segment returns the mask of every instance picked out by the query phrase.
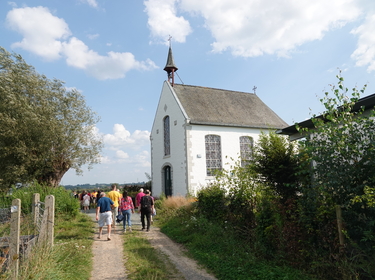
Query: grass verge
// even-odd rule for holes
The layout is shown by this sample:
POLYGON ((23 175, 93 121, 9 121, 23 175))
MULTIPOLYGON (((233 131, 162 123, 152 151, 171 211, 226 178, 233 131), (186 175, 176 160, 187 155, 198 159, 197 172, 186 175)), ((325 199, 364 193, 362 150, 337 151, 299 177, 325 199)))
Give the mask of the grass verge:
POLYGON ((55 217, 55 245, 51 248, 40 246, 34 248, 29 257, 20 267, 19 276, 20 280, 26 279, 71 280, 85 280, 90 278, 92 266, 92 248, 94 228, 91 219, 87 215, 79 213, 76 217, 61 214, 55 217))
POLYGON ((143 233, 134 231, 131 233, 126 233, 124 236, 124 255, 126 260, 127 278, 133 280, 139 280, 143 279, 154 280, 158 280, 181 279, 181 277, 178 273, 173 264, 169 261, 168 257, 163 254, 159 251, 153 248, 143 233))
MULTIPOLYGON (((175 241, 184 245, 188 250, 190 256, 196 260, 202 265, 218 279, 248 280, 255 279, 261 279, 276 280, 280 279, 297 280, 307 280, 312 278, 300 271, 286 266, 281 266, 275 263, 259 260, 251 250, 251 246, 237 236, 231 228, 221 224, 214 223, 200 216, 194 210, 194 206, 178 208, 171 216, 169 211, 168 217, 164 216, 161 220, 161 231, 175 241)), ((158 212, 163 214, 163 211, 158 212)))

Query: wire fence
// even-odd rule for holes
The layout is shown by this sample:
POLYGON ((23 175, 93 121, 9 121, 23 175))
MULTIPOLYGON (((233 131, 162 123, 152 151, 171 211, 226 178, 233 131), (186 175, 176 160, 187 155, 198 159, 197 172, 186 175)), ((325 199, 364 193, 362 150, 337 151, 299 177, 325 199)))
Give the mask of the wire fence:
POLYGON ((53 246, 54 205, 54 196, 51 195, 47 196, 45 202, 41 202, 39 199, 39 194, 33 194, 32 211, 32 215, 22 215, 21 206, 21 201, 18 199, 13 200, 12 205, 6 208, 0 209, 0 226, 4 228, 10 227, 10 232, 9 236, 0 237, 0 268, 4 274, 6 270, 10 269, 12 273, 13 279, 17 279, 19 262, 27 259, 33 246, 40 242, 45 242, 53 246), (21 231, 21 224, 32 224, 32 230, 28 229, 28 232, 34 232, 30 235, 20 235, 21 231))
POLYGON ((39 201, 34 205, 35 209, 35 214, 34 219, 35 227, 38 235, 42 228, 42 226, 43 218, 45 210, 45 203, 40 201, 39 201))

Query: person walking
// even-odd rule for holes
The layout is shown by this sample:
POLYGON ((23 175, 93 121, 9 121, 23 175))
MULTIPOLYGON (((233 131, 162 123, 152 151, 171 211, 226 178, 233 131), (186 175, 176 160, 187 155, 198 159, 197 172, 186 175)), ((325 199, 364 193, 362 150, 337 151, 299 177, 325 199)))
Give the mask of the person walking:
POLYGON ((83 211, 86 213, 88 213, 90 204, 90 197, 88 193, 87 194, 85 190, 83 193, 83 201, 82 199, 83 211))
POLYGON ((129 195, 128 197, 128 192, 125 190, 124 189, 120 202, 120 206, 119 208, 124 218, 123 219, 123 228, 124 234, 126 231, 126 222, 128 225, 129 232, 133 231, 132 230, 131 215, 134 214, 134 205, 131 197, 129 195))
POLYGON ((147 189, 145 192, 145 195, 141 198, 138 210, 140 210, 141 215, 142 231, 145 230, 145 217, 147 220, 147 227, 146 231, 149 232, 150 228, 151 220, 151 215, 154 209, 154 202, 152 198, 150 197, 150 193, 147 189))
POLYGON ((111 199, 114 203, 114 205, 112 208, 112 225, 114 229, 116 221, 116 216, 118 213, 118 209, 121 196, 121 195, 117 190, 117 188, 115 184, 112 184, 111 189, 112 189, 109 193, 108 191, 107 197, 111 199))
POLYGON ((137 193, 135 201, 136 205, 134 205, 138 208, 139 208, 140 202, 142 197, 145 195, 144 190, 143 188, 140 188, 138 193, 137 193))
POLYGON ((156 215, 155 200, 153 196, 152 195, 151 191, 149 191, 150 196, 152 199, 154 203, 154 207, 152 212, 151 215, 151 224, 153 224, 153 219, 155 215, 156 217, 156 215))
POLYGON ((106 197, 106 195, 103 191, 99 200, 97 203, 96 216, 96 220, 98 221, 99 227, 99 234, 98 239, 101 239, 102 235, 102 231, 104 226, 107 225, 108 228, 107 233, 108 235, 107 240, 109 241, 111 240, 111 236, 112 216, 111 207, 114 203, 110 198, 106 197))

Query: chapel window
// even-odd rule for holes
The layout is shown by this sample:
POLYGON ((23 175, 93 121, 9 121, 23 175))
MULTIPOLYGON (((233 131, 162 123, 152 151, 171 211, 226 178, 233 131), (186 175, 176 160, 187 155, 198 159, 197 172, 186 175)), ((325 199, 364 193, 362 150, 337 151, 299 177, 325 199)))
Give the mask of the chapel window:
POLYGON ((240 139, 240 153, 241 163, 241 167, 244 167, 249 164, 250 159, 251 160, 253 148, 253 138, 248 136, 241 136, 240 139))
POLYGON ((164 119, 163 126, 164 124, 164 154, 165 156, 170 155, 170 123, 169 116, 166 116, 164 119))
POLYGON ((206 163, 207 176, 211 176, 215 175, 215 170, 221 170, 222 168, 221 151, 221 141, 220 136, 216 135, 206 135, 205 138, 206 163))

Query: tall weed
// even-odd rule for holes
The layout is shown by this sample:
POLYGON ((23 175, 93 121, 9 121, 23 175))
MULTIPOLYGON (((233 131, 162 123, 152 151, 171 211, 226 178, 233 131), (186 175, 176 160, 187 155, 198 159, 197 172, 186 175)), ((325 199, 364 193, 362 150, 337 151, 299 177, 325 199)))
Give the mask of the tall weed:
POLYGON ((65 190, 63 187, 53 188, 46 186, 41 185, 35 182, 30 186, 17 189, 15 188, 12 189, 11 194, 8 199, 12 200, 16 198, 21 199, 22 211, 24 214, 31 213, 32 207, 32 201, 34 193, 40 193, 40 201, 44 202, 46 195, 55 195, 55 212, 59 214, 63 213, 67 213, 75 217, 79 212, 79 202, 72 196, 70 191, 65 190))

